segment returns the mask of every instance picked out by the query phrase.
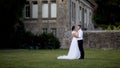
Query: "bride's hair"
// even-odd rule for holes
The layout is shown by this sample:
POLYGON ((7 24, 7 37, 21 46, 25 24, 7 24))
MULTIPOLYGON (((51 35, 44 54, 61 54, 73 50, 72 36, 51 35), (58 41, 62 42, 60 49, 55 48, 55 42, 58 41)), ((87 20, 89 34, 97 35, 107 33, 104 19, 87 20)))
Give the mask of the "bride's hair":
POLYGON ((75 26, 72 26, 72 32, 75 28, 75 26))

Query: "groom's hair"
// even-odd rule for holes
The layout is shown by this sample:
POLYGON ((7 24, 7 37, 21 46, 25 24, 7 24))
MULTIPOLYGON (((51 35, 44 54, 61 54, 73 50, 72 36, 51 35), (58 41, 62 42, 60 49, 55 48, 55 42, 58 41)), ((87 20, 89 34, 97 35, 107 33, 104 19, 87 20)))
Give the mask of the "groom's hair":
POLYGON ((81 25, 77 25, 80 27, 81 29, 81 25))

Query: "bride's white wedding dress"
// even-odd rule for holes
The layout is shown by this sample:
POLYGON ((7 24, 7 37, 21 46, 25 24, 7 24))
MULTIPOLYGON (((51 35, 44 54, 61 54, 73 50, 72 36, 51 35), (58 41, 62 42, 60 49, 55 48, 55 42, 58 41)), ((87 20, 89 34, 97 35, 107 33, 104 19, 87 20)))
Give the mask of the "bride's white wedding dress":
MULTIPOLYGON (((69 51, 67 55, 59 56, 58 55, 57 59, 79 59, 80 57, 80 52, 78 46, 77 38, 73 37, 70 45, 69 51)), ((74 31, 72 31, 72 34, 76 32, 74 31)))

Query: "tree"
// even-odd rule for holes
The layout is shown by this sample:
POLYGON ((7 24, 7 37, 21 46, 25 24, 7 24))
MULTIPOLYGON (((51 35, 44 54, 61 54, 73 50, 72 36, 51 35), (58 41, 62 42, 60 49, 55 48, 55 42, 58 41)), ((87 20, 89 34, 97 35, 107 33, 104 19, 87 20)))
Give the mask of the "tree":
POLYGON ((100 24, 111 25, 109 24, 117 26, 120 25, 120 18, 119 20, 120 16, 120 12, 119 14, 120 10, 120 0, 95 0, 98 5, 97 11, 95 15, 95 20, 97 24, 100 24))
POLYGON ((1 41, 2 39, 0 46, 1 44, 0 48, 10 48, 15 46, 11 44, 14 43, 13 38, 14 40, 15 30, 15 24, 18 23, 20 17, 22 17, 22 13, 26 0, 0 0, 0 10, 1 8, 0 13, 0 21, 1 33, 0 37, 1 35, 1 41))

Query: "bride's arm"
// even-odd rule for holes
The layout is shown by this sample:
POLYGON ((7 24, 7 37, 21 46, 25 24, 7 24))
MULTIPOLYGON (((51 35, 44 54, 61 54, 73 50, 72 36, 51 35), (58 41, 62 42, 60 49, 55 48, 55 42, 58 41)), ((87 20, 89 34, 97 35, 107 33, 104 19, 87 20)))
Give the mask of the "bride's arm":
POLYGON ((78 38, 78 33, 73 33, 72 36, 78 38))

